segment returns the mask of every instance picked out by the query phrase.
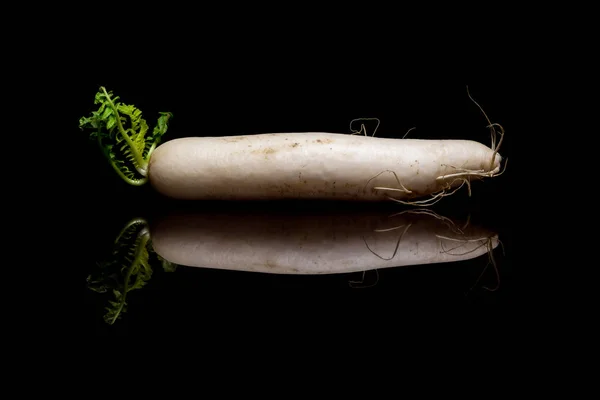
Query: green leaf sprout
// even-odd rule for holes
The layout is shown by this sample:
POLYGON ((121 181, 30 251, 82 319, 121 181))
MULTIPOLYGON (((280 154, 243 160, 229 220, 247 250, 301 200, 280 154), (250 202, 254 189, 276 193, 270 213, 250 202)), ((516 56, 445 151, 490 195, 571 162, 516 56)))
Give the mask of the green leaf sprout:
POLYGON ((134 106, 122 103, 118 96, 114 96, 112 92, 101 86, 95 97, 94 104, 99 104, 99 108, 89 116, 80 118, 79 123, 80 130, 91 129, 90 138, 96 139, 99 145, 110 164, 120 177, 131 185, 140 186, 147 182, 149 158, 168 128, 168 121, 173 115, 169 112, 160 112, 156 124, 151 132, 146 121, 142 116, 142 112, 134 106))

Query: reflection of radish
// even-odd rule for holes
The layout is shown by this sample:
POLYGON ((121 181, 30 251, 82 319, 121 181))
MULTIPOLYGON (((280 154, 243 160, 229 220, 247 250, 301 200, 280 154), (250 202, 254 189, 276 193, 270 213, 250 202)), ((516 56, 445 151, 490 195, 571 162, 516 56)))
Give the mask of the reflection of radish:
POLYGON ((364 277, 368 271, 374 271, 378 281, 378 269, 460 261, 489 256, 489 262, 495 267, 493 251, 500 241, 494 232, 469 224, 460 224, 426 209, 410 210, 392 214, 384 211, 381 207, 358 208, 283 211, 279 209, 266 211, 257 209, 223 211, 206 209, 204 205, 200 212, 174 213, 151 220, 151 225, 145 219, 137 218, 130 221, 117 236, 110 254, 87 279, 88 288, 97 292, 105 293, 110 297, 104 318, 107 323, 114 324, 127 310, 131 292, 144 288, 161 264, 165 272, 173 272, 180 266, 251 272, 263 274, 309 275, 341 274, 363 272, 363 281, 348 281, 350 287, 364 287, 364 277))
POLYGON ((442 140, 390 139, 348 134, 311 132, 299 133, 275 133, 221 137, 193 137, 173 140, 158 146, 162 136, 166 131, 170 113, 161 113, 155 128, 151 133, 146 122, 135 107, 121 103, 102 87, 95 99, 100 108, 89 117, 81 118, 80 127, 91 128, 109 161, 120 176, 130 184, 141 185, 149 180, 157 191, 170 197, 184 199, 241 200, 294 198, 299 199, 376 200, 391 199, 418 205, 429 205, 466 183, 470 187, 471 178, 493 177, 499 174, 502 159, 498 152, 504 132, 499 125, 490 123, 492 134, 492 148, 470 140, 442 140), (500 129, 500 141, 496 144, 496 126, 500 129))
POLYGON ((252 213, 240 211, 214 212, 205 211, 196 213, 175 214, 159 220, 151 228, 151 240, 154 251, 169 262, 180 265, 220 269, 250 271, 280 274, 319 274, 346 273, 391 267, 449 262, 471 259, 489 252, 498 245, 498 237, 494 232, 471 225, 461 226, 430 211, 409 211, 393 214, 370 210, 354 212, 344 211, 332 212, 264 212, 252 213))

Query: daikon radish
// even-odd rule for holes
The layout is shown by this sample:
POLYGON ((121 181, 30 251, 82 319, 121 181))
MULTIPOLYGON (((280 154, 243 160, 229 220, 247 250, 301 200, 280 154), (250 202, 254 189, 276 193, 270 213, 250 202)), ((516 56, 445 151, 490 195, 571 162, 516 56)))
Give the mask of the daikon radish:
POLYGON ((488 147, 476 141, 462 140, 391 139, 340 133, 312 132, 264 133, 259 134, 218 137, 191 137, 172 140, 159 145, 166 130, 171 113, 161 113, 152 132, 138 109, 120 102, 118 97, 102 88, 97 94, 95 102, 100 105, 98 110, 80 120, 80 128, 90 128, 111 165, 124 180, 133 185, 142 185, 149 181, 154 188, 163 195, 178 199, 201 200, 248 200, 319 199, 369 201, 393 200, 409 204, 426 206, 432 204, 466 184, 470 190, 471 180, 498 176, 501 172, 502 156, 498 153, 504 133, 501 125, 489 123, 493 146, 488 147), (497 143, 496 127, 500 135, 497 143))

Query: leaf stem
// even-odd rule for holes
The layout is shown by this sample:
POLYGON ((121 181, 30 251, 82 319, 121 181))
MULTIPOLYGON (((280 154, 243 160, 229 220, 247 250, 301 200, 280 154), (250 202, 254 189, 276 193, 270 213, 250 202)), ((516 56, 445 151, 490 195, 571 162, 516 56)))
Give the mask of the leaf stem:
POLYGON ((154 141, 151 146, 148 150, 146 157, 149 161, 151 155, 155 149, 157 145, 157 141, 154 141))
MULTIPOLYGON (((128 183, 134 186, 140 186, 144 185, 147 181, 149 179, 144 174, 144 178, 136 179, 132 179, 126 176, 116 164, 114 160, 110 158, 110 156, 104 151, 105 156, 109 162, 109 163, 117 173, 120 177, 128 183)), ((100 136, 98 136, 98 142, 101 148, 103 148, 101 141, 100 136)))
POLYGON ((128 183, 134 186, 140 186, 144 185, 147 181, 148 180, 147 176, 144 176, 144 178, 137 179, 133 179, 129 178, 123 174, 123 173, 118 167, 113 160, 109 160, 109 162, 113 168, 117 173, 120 177, 128 183))
MULTIPOLYGON (((142 176, 147 177, 147 166, 148 162, 143 158, 141 154, 137 149, 129 136, 122 125, 118 111, 116 107, 112 101, 108 93, 104 87, 101 87, 106 97, 109 104, 114 112, 117 125, 118 129, 122 136, 130 147, 132 153, 135 159, 136 163, 136 169, 142 176)), ((129 182, 131 179, 125 179, 129 182)))

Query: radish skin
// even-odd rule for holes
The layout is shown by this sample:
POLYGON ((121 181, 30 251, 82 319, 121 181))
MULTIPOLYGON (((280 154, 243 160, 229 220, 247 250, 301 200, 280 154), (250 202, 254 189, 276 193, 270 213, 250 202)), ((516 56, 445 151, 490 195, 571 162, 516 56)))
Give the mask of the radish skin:
POLYGON ((278 274, 323 274, 346 273, 393 267, 455 262, 476 258, 489 252, 499 244, 497 234, 484 228, 470 225, 465 228, 431 212, 422 210, 391 214, 380 211, 298 212, 291 213, 273 212, 204 212, 172 215, 154 222, 151 228, 151 238, 154 251, 163 258, 173 263, 184 266, 278 274))
POLYGON ((304 133, 281 133, 215 137, 194 137, 171 140, 157 147, 149 161, 148 172, 149 181, 158 192, 172 198, 195 200, 263 200, 286 199, 317 199, 379 201, 391 198, 402 200, 418 199, 456 187, 468 180, 485 176, 494 176, 500 172, 501 156, 488 147, 476 141, 457 140, 394 139, 334 133, 308 132, 304 133))

